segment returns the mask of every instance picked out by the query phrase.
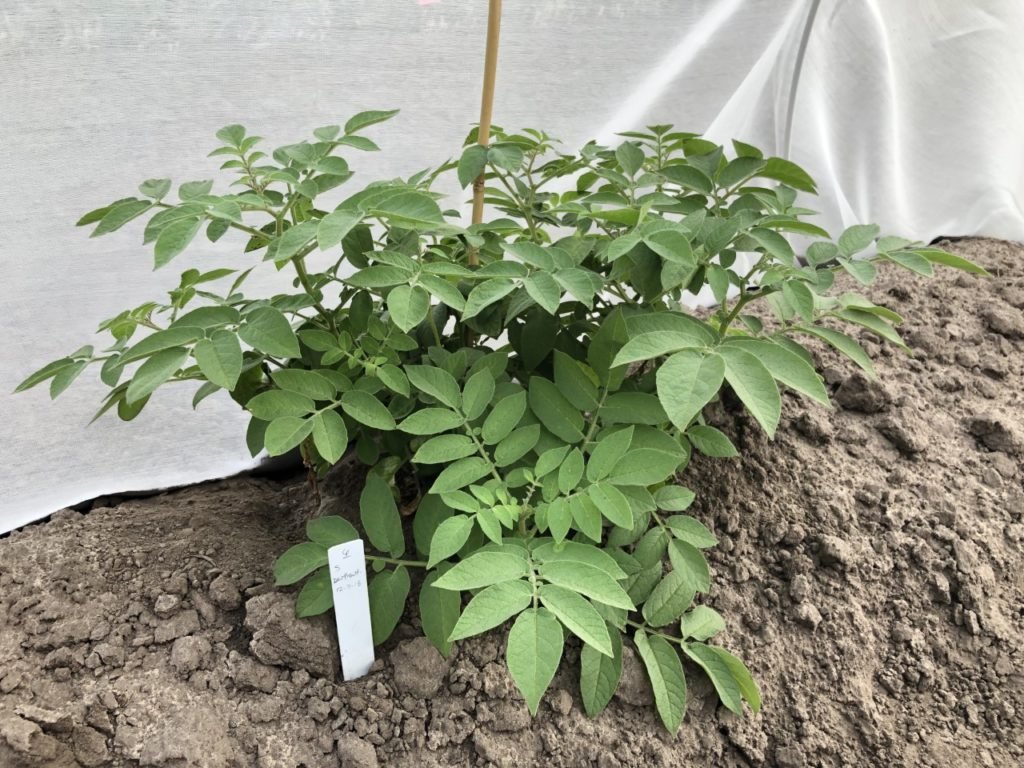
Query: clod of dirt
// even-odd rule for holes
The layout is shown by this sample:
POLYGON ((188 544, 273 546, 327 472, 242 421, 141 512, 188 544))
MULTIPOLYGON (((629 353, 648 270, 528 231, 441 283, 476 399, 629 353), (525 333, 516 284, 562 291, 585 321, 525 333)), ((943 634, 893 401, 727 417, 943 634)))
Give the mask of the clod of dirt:
POLYGON ((994 332, 1013 340, 1024 339, 1024 312, 1010 307, 1003 306, 986 309, 982 315, 987 327, 994 332))
POLYGON ((447 674, 449 665, 433 645, 424 637, 418 637, 399 644, 391 654, 391 662, 394 667, 393 673, 395 685, 399 693, 406 694, 422 699, 427 699, 435 695, 440 689, 447 674))
POLYGON ((892 398, 884 383, 880 380, 871 379, 861 372, 857 372, 840 384, 835 394, 835 402, 848 410, 871 414, 885 410, 891 402, 892 398))
POLYGON ((1010 417, 996 414, 983 414, 970 419, 968 427, 971 434, 975 436, 984 446, 993 451, 998 451, 1013 455, 1018 455, 1024 453, 1024 432, 1019 424, 1012 421, 1010 417))
POLYGON ((379 764, 376 752, 372 745, 351 734, 347 734, 339 738, 337 745, 337 753, 343 768, 378 768, 379 764))
POLYGON ((245 605, 245 627, 252 633, 251 650, 257 658, 267 664, 287 666, 293 669, 304 669, 313 674, 332 679, 337 676, 340 666, 335 630, 328 617, 322 616, 309 620, 296 618, 293 598, 281 592, 272 592, 249 599, 245 605))

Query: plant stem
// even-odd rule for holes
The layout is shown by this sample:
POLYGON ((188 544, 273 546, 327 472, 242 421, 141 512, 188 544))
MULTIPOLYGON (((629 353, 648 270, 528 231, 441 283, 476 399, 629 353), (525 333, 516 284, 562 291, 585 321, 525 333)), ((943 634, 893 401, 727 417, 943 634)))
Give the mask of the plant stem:
POLYGON ((684 639, 680 637, 671 635, 665 633, 652 630, 645 622, 637 622, 627 619, 626 624, 635 628, 644 630, 648 634, 658 635, 671 642, 681 645, 684 643, 684 639))

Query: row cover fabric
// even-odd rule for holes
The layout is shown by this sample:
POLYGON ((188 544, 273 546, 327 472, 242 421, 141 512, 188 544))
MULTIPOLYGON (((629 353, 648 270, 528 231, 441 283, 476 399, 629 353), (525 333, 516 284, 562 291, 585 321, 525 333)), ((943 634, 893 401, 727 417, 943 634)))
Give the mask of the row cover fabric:
MULTIPOLYGON (((456 154, 477 113, 487 4, 481 0, 365 0, 232 3, 221 0, 139 3, 130 0, 10 0, 0 18, 0 325, 0 392, 9 393, 28 372, 88 341, 98 321, 166 292, 187 266, 249 266, 236 240, 201 246, 155 274, 138 225, 96 240, 73 226, 80 213, 132 193, 141 179, 172 175, 177 182, 213 177, 218 163, 204 157, 219 126, 240 121, 275 147, 364 109, 402 108, 401 116, 373 131, 384 152, 348 157, 360 182, 408 174, 456 154)), ((1024 5, 1014 0, 904 0, 647 0, 551 0, 541 3, 505 3, 495 117, 503 127, 543 127, 573 148, 592 138, 614 143, 616 132, 665 121, 723 142, 735 137, 803 164, 820 183, 820 223, 835 232, 852 223, 876 221, 887 231, 927 240, 939 235, 982 235, 1024 240, 1024 48, 1024 5)), ((0 533, 100 494, 167 487, 235 473, 253 465, 244 445, 245 417, 226 396, 213 397, 193 412, 189 387, 158 392, 138 420, 127 424, 109 416, 87 427, 105 389, 91 370, 53 404, 43 387, 21 395, 0 395, 4 439, 0 444, 0 533)), ((269 287, 282 277, 265 267, 250 288, 269 287)))

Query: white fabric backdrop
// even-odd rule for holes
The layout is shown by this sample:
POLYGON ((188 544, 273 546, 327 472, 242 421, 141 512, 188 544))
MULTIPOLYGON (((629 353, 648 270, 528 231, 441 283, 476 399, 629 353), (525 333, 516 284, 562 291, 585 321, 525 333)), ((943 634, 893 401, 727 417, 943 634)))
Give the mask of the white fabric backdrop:
MULTIPOLYGON (((140 2, 136 0, 4 0, 0 17, 0 372, 0 531, 9 530, 72 503, 106 493, 164 487, 230 474, 251 466, 243 438, 245 419, 229 399, 214 397, 192 412, 189 391, 159 392, 136 421, 125 424, 110 416, 86 428, 105 388, 89 372, 53 404, 43 388, 17 396, 7 395, 28 372, 86 342, 100 320, 166 291, 189 259, 154 274, 138 226, 92 241, 73 222, 85 211, 131 193, 145 177, 172 176, 178 181, 212 177, 218 163, 204 157, 217 127, 240 121, 275 145, 302 138, 312 129, 369 108, 402 108, 402 115, 373 133, 385 152, 349 158, 362 180, 412 172, 455 154, 477 111, 486 8, 485 0, 288 0, 140 2)), ((1024 47, 1024 4, 1013 0, 688 0, 555 0, 527 3, 506 0, 495 120, 506 127, 543 126, 573 147, 590 138, 612 141, 616 131, 667 121, 721 140, 737 137, 804 164, 819 181, 821 223, 832 231, 859 221, 877 221, 885 230, 927 240, 938 235, 982 234, 1024 240, 1024 47)), ((235 242, 200 247, 191 262, 242 264, 235 242)))

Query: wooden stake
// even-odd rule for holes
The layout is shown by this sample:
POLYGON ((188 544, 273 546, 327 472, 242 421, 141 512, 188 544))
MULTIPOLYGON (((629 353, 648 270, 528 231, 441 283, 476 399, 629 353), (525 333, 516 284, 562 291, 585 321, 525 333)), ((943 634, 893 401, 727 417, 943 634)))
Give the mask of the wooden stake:
MULTIPOLYGON (((489 0, 488 20, 484 74, 478 135, 478 144, 486 147, 489 141, 493 109, 497 60, 500 34, 501 0, 489 0)), ((482 223, 484 200, 484 172, 481 173, 473 183, 473 199, 472 224, 482 223)), ((473 265, 478 264, 478 257, 474 248, 469 255, 469 263, 473 265)))

